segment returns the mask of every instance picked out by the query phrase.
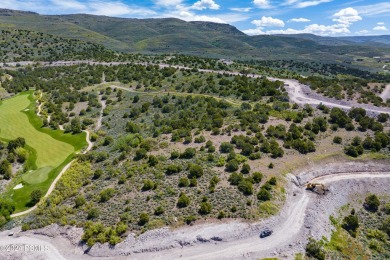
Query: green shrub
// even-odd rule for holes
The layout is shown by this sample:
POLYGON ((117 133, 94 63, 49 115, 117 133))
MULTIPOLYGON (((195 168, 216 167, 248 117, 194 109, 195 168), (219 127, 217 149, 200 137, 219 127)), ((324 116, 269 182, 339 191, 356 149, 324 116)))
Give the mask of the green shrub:
POLYGON ((350 214, 343 219, 342 228, 346 230, 352 237, 356 237, 356 233, 358 226, 359 228, 359 223, 358 218, 356 215, 352 214, 350 214))
POLYGON ((114 196, 115 192, 116 191, 112 188, 109 188, 105 189, 101 191, 99 197, 100 195, 100 197, 99 201, 101 202, 105 202, 112 198, 114 196))
POLYGON ((263 201, 269 201, 272 197, 271 193, 266 189, 262 188, 261 188, 257 195, 258 200, 263 201))
POLYGON ((385 219, 382 224, 381 230, 384 231, 390 238, 390 217, 389 217, 385 219))
POLYGON ((143 148, 141 148, 137 150, 136 153, 134 160, 140 160, 146 157, 147 155, 147 150, 143 148))
POLYGON ((80 195, 76 197, 75 200, 75 207, 80 207, 86 203, 86 201, 84 197, 80 195))
POLYGON ((202 177, 204 173, 203 168, 199 165, 195 164, 191 164, 189 168, 189 173, 188 178, 192 179, 193 178, 198 178, 202 177))
POLYGON ((231 172, 237 171, 239 169, 239 165, 237 161, 238 160, 233 159, 233 160, 228 161, 226 165, 226 171, 231 172))
POLYGON ((237 172, 234 172, 229 176, 228 181, 229 181, 231 185, 237 185, 244 179, 242 174, 238 174, 237 172))
POLYGON ((181 187, 188 187, 190 184, 190 182, 188 178, 187 177, 183 177, 179 179, 179 183, 178 186, 181 187))
POLYGON ((263 175, 263 174, 259 172, 255 172, 252 174, 252 178, 255 183, 260 183, 262 181, 263 175))
POLYGON ((186 194, 182 192, 183 193, 180 193, 179 199, 178 197, 177 207, 182 208, 186 207, 190 204, 190 200, 186 195, 186 194))
POLYGON ((30 201, 32 205, 34 205, 38 203, 43 195, 43 192, 41 190, 35 189, 37 190, 33 190, 30 195, 30 201))
POLYGON ((378 198, 375 194, 370 194, 372 195, 367 196, 365 200, 364 205, 365 209, 368 211, 376 212, 377 211, 380 204, 380 202, 378 198))
POLYGON ((276 177, 271 177, 269 181, 268 182, 269 184, 275 186, 277 184, 277 180, 276 177))
POLYGON ((149 214, 145 212, 144 212, 140 214, 139 217, 138 225, 143 226, 149 222, 149 214))
POLYGON ((171 159, 173 160, 179 158, 180 154, 178 151, 172 151, 171 154, 171 159))
POLYGON ((212 205, 210 203, 206 202, 202 202, 200 205, 199 213, 202 215, 206 215, 210 213, 212 209, 212 205))
POLYGON ((12 167, 11 163, 7 160, 3 160, 0 164, 0 174, 3 175, 4 179, 10 180, 9 179, 11 178, 12 174, 12 167))
POLYGON ((312 257, 319 260, 325 260, 325 253, 320 242, 315 241, 313 238, 309 238, 309 242, 306 246, 306 255, 310 257, 312 257))
POLYGON ((238 185, 238 188, 244 195, 249 196, 247 195, 252 195, 253 193, 253 187, 252 182, 251 182, 248 180, 243 180, 241 181, 240 181, 238 185))
POLYGON ((234 151, 234 146, 231 144, 227 142, 222 142, 219 149, 221 153, 229 153, 234 151))
POLYGON ((148 161, 149 166, 153 167, 157 165, 158 163, 159 162, 157 157, 153 155, 150 155, 148 161))
POLYGON ((156 184, 151 180, 147 179, 148 180, 144 180, 143 183, 144 183, 142 189, 142 191, 146 191, 154 189, 156 184))
POLYGON ((164 209, 162 206, 159 206, 155 209, 154 214, 158 216, 163 214, 165 210, 164 209))
POLYGON ((96 208, 92 208, 88 211, 87 218, 88 219, 96 219, 99 215, 99 210, 96 208))
POLYGON ((241 173, 245 174, 249 174, 251 169, 249 165, 250 164, 245 164, 247 163, 243 164, 241 171, 241 173))
POLYGON ((170 165, 166 168, 165 174, 166 173, 168 175, 170 175, 181 172, 182 171, 182 167, 180 165, 176 165, 172 164, 170 165))
POLYGON ((194 157, 196 154, 196 150, 193 148, 186 148, 186 149, 180 156, 180 158, 186 159, 190 159, 194 157))
POLYGON ((341 144, 342 142, 342 138, 339 136, 335 136, 333 139, 333 143, 337 144, 341 144))
POLYGON ((383 210, 385 214, 390 215, 390 203, 387 203, 383 206, 383 210))

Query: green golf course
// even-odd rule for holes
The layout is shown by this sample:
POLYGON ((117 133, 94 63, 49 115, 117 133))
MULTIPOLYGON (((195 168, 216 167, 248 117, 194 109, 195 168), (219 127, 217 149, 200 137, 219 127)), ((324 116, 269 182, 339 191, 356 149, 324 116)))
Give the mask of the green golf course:
POLYGON ((25 138, 26 142, 26 147, 29 151, 29 157, 27 161, 28 172, 15 176, 3 196, 14 201, 16 208, 15 212, 19 212, 28 208, 28 204, 30 200, 30 193, 37 188, 45 194, 49 187, 61 170, 73 157, 75 153, 86 145, 85 132, 77 135, 67 134, 59 130, 53 130, 46 128, 42 128, 42 120, 35 113, 35 102, 32 91, 29 91, 0 102, 0 139, 6 140, 13 140, 19 137, 25 138), (22 188, 13 190, 13 187, 19 183, 24 184, 22 188))

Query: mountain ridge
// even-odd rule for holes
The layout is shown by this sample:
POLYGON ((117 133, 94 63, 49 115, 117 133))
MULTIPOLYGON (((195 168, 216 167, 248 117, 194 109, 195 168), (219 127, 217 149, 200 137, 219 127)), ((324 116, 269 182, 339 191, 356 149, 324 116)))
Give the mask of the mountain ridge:
POLYGON ((390 45, 385 44, 387 38, 377 45, 373 37, 365 39, 360 38, 343 38, 323 37, 309 34, 295 35, 267 35, 249 36, 231 25, 209 22, 193 21, 189 22, 174 18, 150 18, 146 19, 128 18, 122 18, 85 14, 49 15, 41 15, 37 13, 5 9, 0 9, 0 29, 23 29, 47 33, 66 38, 72 38, 103 45, 112 50, 123 52, 134 52, 160 54, 173 54, 177 53, 215 57, 226 57, 234 59, 308 59, 315 60, 320 58, 325 61, 344 60, 349 58, 339 56, 347 53, 366 57, 390 55, 390 45))

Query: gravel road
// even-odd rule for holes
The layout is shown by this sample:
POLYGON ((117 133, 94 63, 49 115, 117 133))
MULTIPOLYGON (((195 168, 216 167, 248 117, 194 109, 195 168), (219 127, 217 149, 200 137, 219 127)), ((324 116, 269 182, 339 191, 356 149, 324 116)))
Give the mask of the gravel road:
MULTIPOLYGON (((347 203, 351 198, 373 191, 380 193, 390 193, 390 165, 371 164, 354 162, 322 166, 299 173, 297 176, 289 175, 291 182, 287 189, 285 206, 278 215, 257 223, 249 223, 237 220, 225 223, 214 223, 184 227, 174 230, 166 228, 150 231, 136 237, 132 234, 114 248, 110 248, 107 244, 103 245, 97 244, 87 251, 87 255, 83 254, 84 248, 74 243, 70 246, 68 236, 80 238, 82 232, 78 229, 64 230, 55 225, 50 226, 41 230, 18 233, 13 237, 6 237, 6 232, 0 233, 0 243, 15 243, 21 241, 28 243, 49 243, 50 252, 38 255, 42 259, 88 259, 93 256, 114 259, 128 258, 135 259, 238 259, 276 256, 292 259, 295 252, 302 252, 309 236, 319 238, 324 235, 328 236, 332 228, 329 222, 329 216, 335 213, 339 207, 347 203), (305 190, 304 184, 311 180, 326 184, 330 190, 324 197, 305 190), (258 237, 260 231, 266 227, 273 229, 274 233, 269 237, 262 239, 258 237), (56 239, 48 240, 47 230, 54 229, 58 230, 50 236, 56 239)), ((288 79, 271 79, 285 82, 291 101, 301 104, 317 105, 321 103, 331 107, 339 107, 346 110, 352 107, 362 107, 372 114, 385 113, 390 113, 390 109, 325 98, 311 91, 309 87, 288 79)), ((216 73, 228 73, 234 75, 242 75, 237 72, 230 72, 206 70, 198 70, 203 72, 216 73)), ((49 66, 72 65, 78 62, 56 62, 49 66)), ((37 258, 28 254, 24 254, 24 259, 37 258)), ((262 77, 261 75, 246 75, 253 78, 262 77)), ((95 62, 91 64, 106 64, 95 62)), ((162 64, 161 67, 170 66, 162 64)), ((0 257, 4 252, 0 252, 0 257)))
MULTIPOLYGON (((271 80, 278 80, 284 82, 291 101, 302 105, 307 104, 315 106, 321 103, 330 107, 338 107, 347 110, 353 107, 361 107, 367 110, 368 113, 374 116, 380 113, 386 113, 390 114, 390 108, 382 108, 364 104, 360 104, 354 101, 338 100, 332 98, 328 98, 318 94, 311 90, 308 86, 301 84, 297 80, 274 78, 268 78, 271 80)), ((99 62, 86 60, 84 61, 66 61, 44 62, 35 62, 29 61, 13 62, 7 63, 8 68, 16 68, 18 63, 21 66, 33 65, 38 63, 41 66, 70 66, 79 64, 102 65, 108 66, 125 64, 129 64, 131 62, 99 62)), ((239 72, 231 71, 224 71, 204 69, 198 69, 199 72, 210 73, 246 76, 252 78, 262 78, 264 75, 252 74, 243 74, 239 72)), ((189 70, 193 68, 183 66, 179 66, 167 64, 156 64, 135 62, 131 64, 146 65, 158 65, 160 68, 171 67, 178 69, 185 69, 189 70)), ((390 98, 390 83, 380 96, 384 99, 390 98)), ((0 63, 0 67, 4 67, 5 63, 0 63)))
POLYGON ((390 85, 389 83, 381 94, 380 96, 383 100, 387 100, 390 99, 390 85))
MULTIPOLYGON (((88 250, 87 254, 82 253, 87 249, 77 244, 83 230, 71 227, 61 227, 54 225, 38 230, 23 232, 16 232, 13 237, 6 237, 6 232, 0 233, 0 240, 1 244, 22 241, 26 243, 50 243, 50 250, 50 254, 59 252, 65 259, 89 259, 93 258, 114 259, 175 259, 179 258, 188 259, 251 259, 265 257, 279 257, 291 259, 296 252, 303 252, 308 236, 316 237, 329 236, 332 227, 329 221, 329 216, 336 213, 339 208, 349 202, 352 197, 361 196, 370 191, 381 193, 390 193, 390 168, 388 164, 355 163, 340 163, 318 166, 302 171, 295 176, 291 174, 287 176, 290 181, 288 186, 286 202, 284 207, 278 215, 257 223, 249 223, 237 220, 224 223, 214 223, 190 226, 172 230, 166 228, 150 231, 136 237, 131 233, 124 242, 119 244, 113 249, 106 244, 102 245, 98 244, 88 250), (304 185, 309 181, 325 183, 330 190, 327 195, 323 196, 305 190, 304 185), (259 239, 259 232, 266 227, 272 228, 274 232, 269 238, 259 239)), ((54 259, 42 253, 42 259, 54 259)))

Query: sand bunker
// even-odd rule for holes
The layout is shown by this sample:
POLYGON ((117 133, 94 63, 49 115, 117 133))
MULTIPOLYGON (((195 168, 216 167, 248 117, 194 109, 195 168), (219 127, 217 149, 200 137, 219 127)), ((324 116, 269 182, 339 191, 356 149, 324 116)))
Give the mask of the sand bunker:
POLYGON ((21 183, 17 185, 13 188, 14 190, 21 189, 23 186, 23 184, 21 183))

